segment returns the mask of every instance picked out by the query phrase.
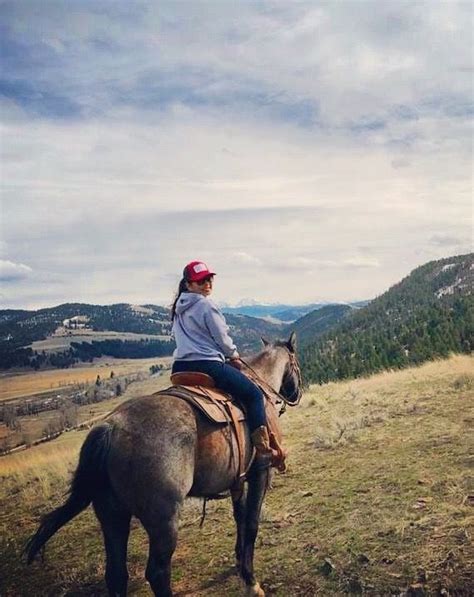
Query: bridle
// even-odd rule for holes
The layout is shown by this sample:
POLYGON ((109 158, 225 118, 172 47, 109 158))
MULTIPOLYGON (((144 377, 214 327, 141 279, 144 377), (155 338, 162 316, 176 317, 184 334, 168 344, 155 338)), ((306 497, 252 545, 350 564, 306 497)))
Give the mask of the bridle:
POLYGON ((297 388, 295 392, 296 396, 296 400, 292 401, 283 395, 264 380, 259 375, 249 364, 246 360, 240 358, 240 360, 248 369, 251 374, 249 377, 253 379, 261 389, 267 399, 269 399, 273 404, 283 403, 279 413, 280 417, 286 410, 286 406, 295 406, 299 404, 302 396, 302 384, 303 386, 301 370, 295 354, 285 347, 289 357, 289 364, 288 371, 284 376, 282 382, 282 388, 285 384, 285 379, 289 376, 296 375, 298 381, 297 388), (275 403, 272 398, 272 395, 276 398, 275 403))
POLYGON ((303 383, 301 370, 295 353, 288 350, 289 358, 289 369, 288 374, 284 377, 282 383, 282 387, 285 383, 285 377, 296 375, 297 379, 297 386, 294 392, 291 397, 296 396, 296 400, 291 400, 282 396, 283 402, 290 406, 294 406, 298 405, 301 399, 302 395, 302 391, 303 383))

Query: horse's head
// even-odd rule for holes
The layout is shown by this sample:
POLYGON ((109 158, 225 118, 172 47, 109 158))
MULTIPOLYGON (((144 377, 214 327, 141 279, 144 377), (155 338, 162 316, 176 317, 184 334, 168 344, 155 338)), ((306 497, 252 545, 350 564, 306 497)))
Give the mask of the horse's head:
POLYGON ((302 388, 303 384, 300 367, 297 359, 296 350, 296 333, 292 332, 288 341, 278 341, 272 344, 263 338, 262 340, 266 347, 277 349, 279 354, 279 358, 284 360, 284 370, 279 391, 281 395, 285 400, 288 405, 293 406, 297 405, 300 401, 302 394, 302 388))

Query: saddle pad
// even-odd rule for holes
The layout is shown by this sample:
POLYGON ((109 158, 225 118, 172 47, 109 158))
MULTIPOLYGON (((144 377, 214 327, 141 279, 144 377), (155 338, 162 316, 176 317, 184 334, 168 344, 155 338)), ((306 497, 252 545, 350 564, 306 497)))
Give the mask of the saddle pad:
POLYGON ((199 387, 201 386, 172 386, 153 395, 171 395, 183 399, 196 408, 201 412, 212 422, 220 424, 228 424, 232 421, 228 409, 234 410, 236 421, 242 421, 246 420, 246 416, 243 410, 232 401, 229 395, 214 389, 199 387))

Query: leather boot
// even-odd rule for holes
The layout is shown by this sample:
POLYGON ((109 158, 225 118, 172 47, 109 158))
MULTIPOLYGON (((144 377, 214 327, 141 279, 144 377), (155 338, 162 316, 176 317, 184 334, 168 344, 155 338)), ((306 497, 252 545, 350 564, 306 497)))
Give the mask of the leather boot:
POLYGON ((286 472, 286 459, 288 455, 288 450, 285 449, 277 439, 274 433, 270 432, 269 435, 270 441, 270 445, 273 450, 276 451, 278 456, 274 462, 273 466, 275 466, 279 472, 286 472))
POLYGON ((251 439, 256 451, 256 460, 262 464, 267 463, 271 466, 275 466, 279 459, 279 453, 270 446, 270 440, 267 427, 263 425, 254 430, 251 434, 251 439))

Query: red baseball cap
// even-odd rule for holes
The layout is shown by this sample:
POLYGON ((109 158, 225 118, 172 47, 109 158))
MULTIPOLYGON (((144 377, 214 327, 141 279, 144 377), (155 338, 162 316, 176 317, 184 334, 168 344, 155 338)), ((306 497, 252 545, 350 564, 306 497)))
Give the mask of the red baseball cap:
POLYGON ((210 271, 207 265, 200 261, 193 261, 186 265, 183 272, 183 276, 186 281, 191 282, 197 282, 209 276, 215 275, 215 273, 210 271))

